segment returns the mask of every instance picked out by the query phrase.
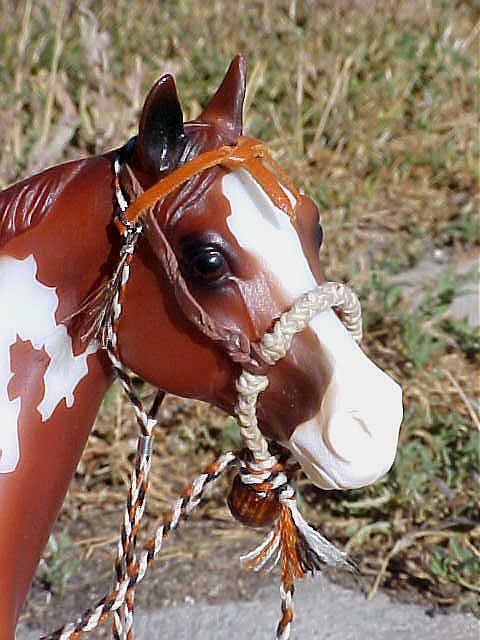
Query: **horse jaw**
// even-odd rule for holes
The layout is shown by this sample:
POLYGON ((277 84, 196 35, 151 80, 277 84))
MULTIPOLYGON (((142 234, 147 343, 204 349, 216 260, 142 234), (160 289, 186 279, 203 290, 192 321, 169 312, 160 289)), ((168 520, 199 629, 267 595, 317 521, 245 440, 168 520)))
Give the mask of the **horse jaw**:
MULTIPOLYGON (((295 428, 287 441, 283 442, 292 452, 314 484, 327 489, 348 489, 371 484, 389 470, 394 460, 403 412, 400 386, 370 361, 351 337, 333 311, 329 310, 316 316, 309 325, 318 340, 318 350, 312 356, 326 359, 331 372, 330 380, 316 415, 295 428)), ((230 203, 231 215, 226 219, 230 230, 242 248, 254 256, 261 268, 291 304, 301 294, 316 287, 317 283, 304 256, 297 232, 286 215, 275 207, 257 183, 243 169, 225 175, 222 182, 223 193, 230 203)))

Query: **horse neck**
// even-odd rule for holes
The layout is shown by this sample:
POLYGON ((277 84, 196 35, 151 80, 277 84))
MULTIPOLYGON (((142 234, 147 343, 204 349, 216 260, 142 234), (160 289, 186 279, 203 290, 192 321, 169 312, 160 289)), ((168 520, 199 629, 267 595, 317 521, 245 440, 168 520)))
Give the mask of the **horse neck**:
MULTIPOLYGON (((0 391, 0 403, 11 415, 11 441, 14 425, 29 405, 33 417, 39 413, 43 422, 48 422, 61 413, 68 421, 73 410, 83 430, 89 430, 102 396, 111 378, 111 370, 104 353, 94 341, 82 339, 81 314, 75 315, 84 302, 107 278, 118 247, 111 239, 113 202, 111 157, 107 155, 68 164, 48 170, 48 180, 64 185, 40 220, 35 225, 7 241, 0 249, 0 298, 7 301, 7 313, 0 318, 0 391), (71 414, 57 411, 64 401, 71 414), (86 385, 90 388, 90 393, 80 393, 86 385)), ((44 183, 41 175, 33 179, 28 200, 33 211, 37 211, 46 195, 37 185, 44 183)), ((10 443, 10 463, 4 450, 0 463, 0 471, 6 471, 15 464, 14 446, 10 443)), ((21 188, 29 190, 27 180, 21 188)), ((4 192, 2 200, 9 205, 4 192)), ((13 187, 11 197, 17 197, 13 187)))
POLYGON ((111 380, 111 369, 105 354, 94 341, 82 341, 76 313, 86 299, 108 279, 119 250, 117 235, 112 233, 113 197, 112 158, 107 155, 53 168, 2 193, 0 199, 0 414, 1 418, 0 443, 0 562, 2 569, 0 573, 0 639, 13 638, 15 622, 39 558, 76 467, 105 391, 111 380))

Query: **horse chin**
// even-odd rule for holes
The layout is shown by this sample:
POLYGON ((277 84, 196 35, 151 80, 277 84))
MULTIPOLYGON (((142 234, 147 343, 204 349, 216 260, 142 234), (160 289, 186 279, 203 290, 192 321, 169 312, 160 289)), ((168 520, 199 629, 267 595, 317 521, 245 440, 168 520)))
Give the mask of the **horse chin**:
POLYGON ((390 379, 388 398, 385 403, 379 402, 388 406, 388 411, 384 412, 376 405, 369 413, 359 408, 339 409, 328 416, 324 406, 315 417, 297 426, 290 438, 287 445, 311 481, 321 489, 349 489, 362 487, 373 483, 383 476, 391 467, 394 461, 397 447, 399 430, 403 414, 400 387, 390 379))

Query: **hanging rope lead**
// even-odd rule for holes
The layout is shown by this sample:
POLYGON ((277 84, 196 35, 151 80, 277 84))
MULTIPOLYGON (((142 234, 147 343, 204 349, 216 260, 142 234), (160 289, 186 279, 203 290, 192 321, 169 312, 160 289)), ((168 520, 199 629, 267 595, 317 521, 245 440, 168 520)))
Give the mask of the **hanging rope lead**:
MULTIPOLYGON (((281 580, 282 616, 277 628, 276 639, 283 640, 289 639, 293 610, 294 579, 304 577, 308 571, 312 573, 324 564, 351 567, 346 555, 340 551, 304 520, 296 505, 295 492, 286 473, 276 469, 284 467, 275 455, 271 455, 268 445, 257 424, 256 407, 258 395, 268 387, 268 377, 243 371, 237 383, 238 399, 236 410, 243 437, 253 455, 253 462, 246 463, 244 473, 240 474, 241 482, 257 492, 261 501, 271 501, 272 491, 280 504, 280 512, 272 530, 257 549, 242 558, 243 563, 247 568, 260 569, 270 560, 272 567, 281 560, 281 580)), ((287 354, 294 336, 306 328, 315 315, 333 307, 341 312, 343 321, 354 339, 359 340, 362 334, 361 323, 361 308, 357 296, 345 285, 328 282, 299 297, 288 311, 284 312, 270 332, 264 334, 260 342, 261 357, 273 365, 287 354)), ((257 510, 261 509, 260 504, 255 504, 257 510)))

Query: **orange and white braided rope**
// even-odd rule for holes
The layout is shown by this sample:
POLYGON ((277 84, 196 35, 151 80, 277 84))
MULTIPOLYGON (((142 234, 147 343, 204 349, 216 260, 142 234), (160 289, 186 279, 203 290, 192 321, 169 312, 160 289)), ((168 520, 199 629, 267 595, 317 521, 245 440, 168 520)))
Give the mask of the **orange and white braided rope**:
POLYGON ((78 620, 67 624, 49 635, 44 636, 39 640, 77 640, 85 633, 94 629, 113 615, 124 605, 128 590, 132 589, 142 581, 151 563, 161 550, 164 541, 171 532, 176 529, 182 520, 187 518, 202 499, 206 489, 210 486, 232 467, 239 464, 239 459, 233 452, 228 452, 207 466, 199 476, 188 486, 183 491, 181 497, 176 500, 171 510, 164 515, 162 524, 157 528, 154 535, 143 545, 143 549, 130 573, 122 577, 111 592, 107 594, 91 609, 86 610, 78 620))

